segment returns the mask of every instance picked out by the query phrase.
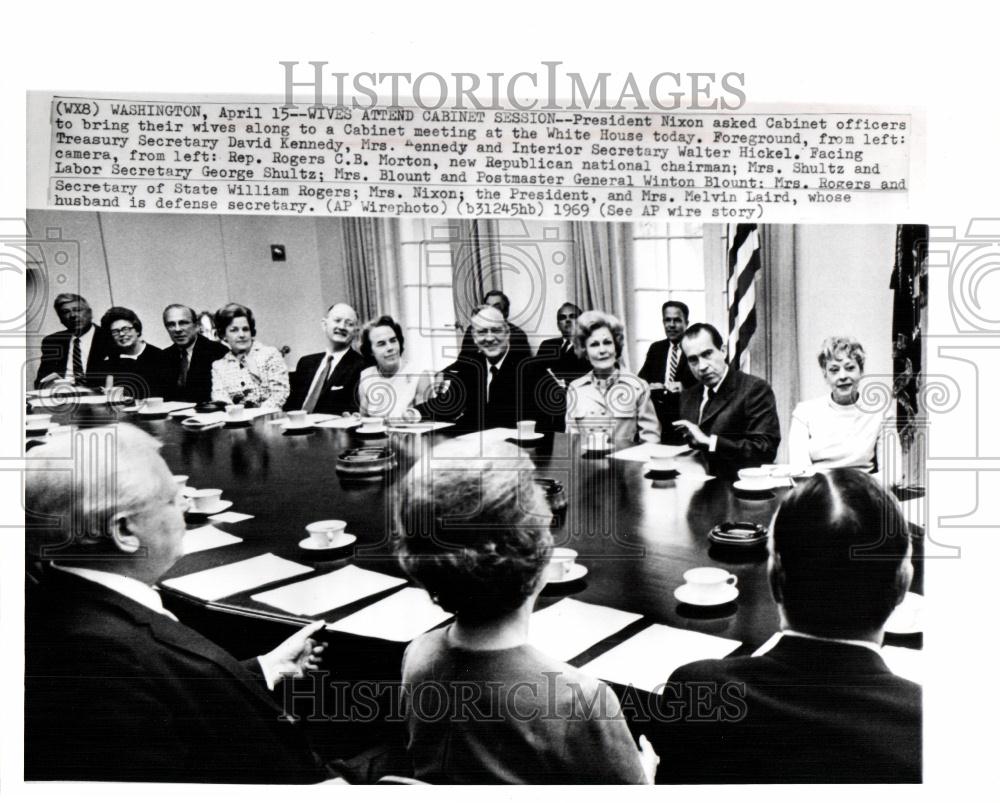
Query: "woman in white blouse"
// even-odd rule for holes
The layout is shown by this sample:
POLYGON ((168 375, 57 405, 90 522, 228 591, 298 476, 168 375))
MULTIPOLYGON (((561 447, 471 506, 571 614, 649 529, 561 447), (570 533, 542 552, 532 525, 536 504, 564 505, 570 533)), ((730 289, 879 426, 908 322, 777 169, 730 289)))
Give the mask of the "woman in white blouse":
POLYGON ((613 440, 620 442, 633 442, 637 435, 643 442, 660 443, 660 425, 651 402, 649 387, 645 381, 621 370, 619 362, 624 346, 624 327, 615 316, 599 311, 588 311, 578 317, 574 340, 577 354, 586 357, 593 370, 570 383, 567 395, 566 432, 579 432, 611 425, 613 440))
POLYGON ((252 311, 243 305, 231 303, 219 309, 214 318, 217 333, 230 352, 212 364, 212 397, 214 401, 242 404, 276 411, 281 409, 289 395, 289 382, 287 366, 276 348, 261 344, 255 340, 256 332, 255 320, 252 311))
POLYGON ((403 358, 404 348, 404 338, 402 328, 392 317, 384 315, 367 323, 361 332, 360 353, 368 360, 375 360, 375 365, 364 369, 360 375, 358 387, 360 415, 393 419, 412 418, 419 421, 419 413, 413 408, 426 401, 430 393, 433 378, 429 372, 415 369, 403 358))
POLYGON ((872 473, 879 469, 877 447, 884 428, 886 409, 867 409, 859 403, 859 384, 864 373, 865 352, 861 344, 849 337, 829 337, 822 345, 818 360, 830 392, 822 397, 798 403, 793 412, 789 438, 789 462, 794 466, 819 468, 856 467, 872 473))

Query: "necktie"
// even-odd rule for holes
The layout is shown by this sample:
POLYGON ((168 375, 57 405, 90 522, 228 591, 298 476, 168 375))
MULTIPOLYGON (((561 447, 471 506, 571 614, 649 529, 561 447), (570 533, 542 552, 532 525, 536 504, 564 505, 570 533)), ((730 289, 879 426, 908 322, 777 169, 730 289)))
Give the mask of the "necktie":
POLYGON ((186 381, 189 368, 189 360, 188 353, 186 348, 180 348, 180 363, 177 382, 177 386, 181 388, 186 387, 186 381))
POLYGON ((490 380, 487 395, 487 400, 488 402, 492 400, 493 391, 499 371, 495 365, 491 365, 489 370, 490 374, 490 380))
POLYGON ((310 413, 314 412, 316 405, 326 386, 330 367, 333 355, 327 354, 324 358, 317 372, 311 385, 302 408, 310 413))
POLYGON ((74 337, 72 348, 72 362, 73 378, 74 384, 83 384, 84 380, 84 370, 81 347, 81 342, 79 337, 74 337))
POLYGON ((562 354, 568 354, 571 348, 571 341, 568 339, 564 339, 562 349, 562 354))
POLYGON ((676 381, 677 371, 679 364, 679 348, 675 345, 671 343, 667 380, 668 382, 672 382, 676 381))
POLYGON ((699 412, 698 424, 701 425, 704 417, 704 413, 706 409, 715 395, 715 391, 709 388, 703 399, 699 412))

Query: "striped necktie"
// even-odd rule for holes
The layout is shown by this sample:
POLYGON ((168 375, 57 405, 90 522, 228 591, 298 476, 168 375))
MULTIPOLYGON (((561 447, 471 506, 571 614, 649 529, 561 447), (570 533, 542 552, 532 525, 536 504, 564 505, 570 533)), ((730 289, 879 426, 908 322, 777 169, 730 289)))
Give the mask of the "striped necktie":
POLYGON ((679 366, 679 348, 676 344, 671 344, 667 379, 668 382, 672 382, 676 381, 677 374, 677 370, 679 366))
POLYGON ((302 409, 309 413, 313 413, 321 395, 325 389, 329 378, 329 371, 332 359, 332 354, 327 354, 324 358, 319 369, 318 369, 303 405, 302 409))
POLYGON ((81 342, 80 337, 74 337, 72 347, 72 362, 73 378, 74 384, 81 385, 84 383, 84 369, 82 357, 81 342))

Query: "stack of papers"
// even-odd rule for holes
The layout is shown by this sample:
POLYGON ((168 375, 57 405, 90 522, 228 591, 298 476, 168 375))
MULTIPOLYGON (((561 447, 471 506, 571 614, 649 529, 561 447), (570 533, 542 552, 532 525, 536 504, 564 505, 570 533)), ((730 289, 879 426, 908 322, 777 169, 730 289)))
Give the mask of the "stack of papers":
POLYGON ((328 626, 329 630, 399 642, 408 642, 449 619, 452 615, 432 602, 425 590, 417 588, 405 588, 396 593, 328 626))
POLYGON ((311 568, 279 557, 269 553, 256 557, 164 581, 164 585, 193 597, 207 601, 214 601, 253 588, 298 575, 313 572, 311 568))
POLYGON ((550 607, 532 614, 529 629, 529 643, 541 651, 561 661, 568 661, 601 641, 643 617, 639 614, 630 613, 603 606, 585 603, 572 599, 564 599, 550 607))
POLYGON ((354 602, 406 583, 403 579, 363 569, 351 565, 332 572, 255 595, 251 599, 297 615, 312 616, 342 607, 354 602))

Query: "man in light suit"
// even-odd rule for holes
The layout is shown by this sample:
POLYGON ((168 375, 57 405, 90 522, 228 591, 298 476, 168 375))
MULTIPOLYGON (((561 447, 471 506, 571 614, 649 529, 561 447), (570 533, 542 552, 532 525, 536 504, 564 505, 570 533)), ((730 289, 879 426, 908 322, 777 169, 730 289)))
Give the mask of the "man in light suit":
POLYGON ((672 425, 680 416, 680 395, 683 390, 696 384, 696 380, 692 374, 682 350, 681 341, 684 333, 688 326, 689 308, 683 302, 668 300, 661 307, 662 320, 666 338, 651 344, 638 376, 649 384, 652 401, 661 425, 662 443, 679 444, 684 442, 682 434, 672 425))
POLYGON ((921 777, 921 693, 919 685, 892 674, 879 654, 886 621, 909 587, 913 570, 907 524, 897 504, 871 477, 854 469, 836 469, 801 482, 783 502, 773 521, 769 581, 780 615, 781 637, 770 650, 753 656, 698 661, 674 670, 664 691, 665 699, 694 703, 659 730, 654 739, 658 753, 664 757, 657 780, 672 783, 920 783, 921 777))
POLYGON ((212 364, 227 353, 227 349, 222 343, 208 339, 200 334, 197 315, 191 307, 179 304, 170 304, 163 311, 163 323, 173 344, 163 351, 165 394, 166 400, 200 403, 210 401, 212 393, 212 364))
POLYGON ((54 309, 65 330, 44 337, 41 344, 42 357, 36 374, 35 387, 40 388, 49 386, 60 380, 81 386, 88 384, 88 375, 99 374, 102 363, 114 351, 109 335, 92 322, 92 310, 88 302, 81 296, 71 293, 63 293, 55 296, 54 309))
POLYGON ((32 464, 26 474, 28 557, 46 562, 38 581, 28 583, 25 613, 25 777, 29 780, 65 780, 248 783, 310 783, 327 777, 306 744, 300 726, 289 719, 268 691, 285 677, 316 668, 322 648, 310 638, 323 622, 307 625, 269 653, 243 663, 179 621, 164 607, 154 585, 183 553, 185 502, 152 437, 127 424, 56 436, 32 451, 32 464), (75 471, 64 470, 68 453, 78 460, 75 471))
POLYGON ((285 406, 286 410, 305 410, 311 413, 338 414, 357 411, 359 407, 357 388, 360 375, 365 366, 365 359, 352 347, 357 329, 357 312, 346 303, 336 303, 329 308, 326 315, 320 323, 328 342, 326 351, 304 356, 300 359, 291 380, 290 394, 285 406))
POLYGON ((702 454, 709 474, 732 479, 740 469, 774 462, 780 441, 780 428, 773 391, 763 379, 741 372, 734 366, 727 366, 723 340, 719 332, 710 324, 696 323, 686 330, 682 339, 682 347, 690 368, 699 384, 682 391, 680 403, 680 419, 673 423, 687 443, 702 454))

